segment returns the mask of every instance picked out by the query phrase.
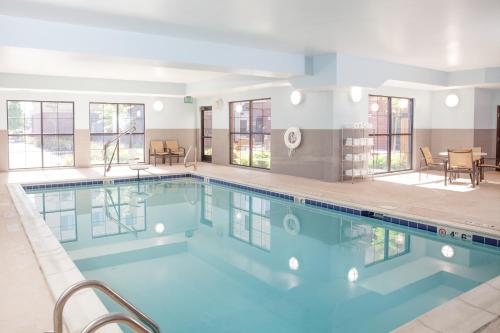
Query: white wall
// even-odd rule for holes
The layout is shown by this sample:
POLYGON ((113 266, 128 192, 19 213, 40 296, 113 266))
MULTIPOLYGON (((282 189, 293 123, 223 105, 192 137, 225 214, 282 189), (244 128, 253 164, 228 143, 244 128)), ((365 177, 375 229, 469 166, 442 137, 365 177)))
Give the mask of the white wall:
POLYGON ((431 93, 432 127, 434 129, 474 129, 474 88, 467 88, 464 89, 436 91, 431 93), (453 108, 446 106, 445 102, 446 96, 451 93, 456 94, 459 98, 459 104, 453 108))
POLYGON ((0 130, 7 129, 7 100, 28 100, 51 101, 63 101, 74 102, 75 112, 75 129, 89 129, 89 102, 131 103, 138 103, 145 104, 145 112, 146 116, 145 123, 146 129, 185 129, 194 128, 196 123, 196 108, 195 104, 185 104, 182 98, 176 98, 154 97, 127 95, 91 94, 67 93, 43 92, 19 91, 5 91, 0 91, 0 130), (164 104, 164 109, 160 112, 155 112, 152 108, 152 103, 157 100, 161 100, 164 104))
POLYGON ((294 89, 290 87, 275 87, 235 93, 217 95, 210 97, 198 98, 196 103, 198 107, 211 105, 218 99, 223 99, 223 105, 221 110, 213 110, 213 122, 212 124, 214 129, 229 129, 229 102, 250 99, 271 98, 272 118, 271 122, 273 129, 285 129, 291 126, 295 126, 306 129, 328 129, 332 128, 333 113, 333 93, 330 91, 324 91, 304 92, 304 99, 302 103, 297 106, 292 105, 290 101, 290 94, 294 89))
MULTIPOLYGON (((414 98, 414 128, 432 128, 433 105, 431 103, 432 99, 430 91, 391 87, 382 87, 378 89, 362 89, 362 98, 360 102, 354 103, 350 97, 350 89, 341 89, 326 91, 304 91, 304 100, 299 106, 293 106, 290 102, 289 96, 293 89, 289 87, 260 89, 237 93, 216 95, 211 97, 197 98, 197 107, 211 105, 219 98, 223 100, 222 110, 213 110, 213 128, 220 129, 228 129, 229 123, 229 115, 228 106, 229 102, 248 99, 271 98, 272 108, 272 129, 282 129, 292 126, 308 129, 338 129, 349 126, 356 122, 366 122, 368 118, 368 94, 414 98)), ((438 104, 438 97, 434 103, 438 104)), ((440 105, 440 109, 445 108, 440 105)))
POLYGON ((342 89, 333 91, 333 107, 332 111, 333 115, 333 129, 339 129, 345 127, 352 127, 352 124, 356 122, 368 122, 368 90, 364 89, 362 91, 362 98, 358 103, 353 102, 350 96, 350 89, 342 89))
POLYGON ((491 89, 475 89, 475 103, 474 124, 475 128, 480 129, 496 129, 497 121, 497 106, 500 105, 500 91, 491 89))

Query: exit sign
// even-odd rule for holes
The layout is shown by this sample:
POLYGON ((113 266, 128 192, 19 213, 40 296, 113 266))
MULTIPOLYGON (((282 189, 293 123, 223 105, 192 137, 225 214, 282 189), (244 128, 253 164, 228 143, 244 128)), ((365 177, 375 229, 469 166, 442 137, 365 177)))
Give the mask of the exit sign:
POLYGON ((184 103, 191 104, 193 103, 193 97, 191 96, 185 96, 184 99, 184 103))

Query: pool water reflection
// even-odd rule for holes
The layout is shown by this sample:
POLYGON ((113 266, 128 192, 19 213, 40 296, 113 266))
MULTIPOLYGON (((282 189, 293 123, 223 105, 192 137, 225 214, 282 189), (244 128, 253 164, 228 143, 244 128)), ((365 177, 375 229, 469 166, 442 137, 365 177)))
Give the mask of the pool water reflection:
MULTIPOLYGON (((500 253, 432 235, 395 228, 368 218, 316 209, 260 195, 192 181, 181 180, 41 191, 31 191, 28 195, 37 206, 51 229, 86 277, 105 281, 154 318, 168 332, 387 332, 473 287, 500 274, 500 253)), ((111 311, 120 310, 103 297, 103 302, 111 311)))

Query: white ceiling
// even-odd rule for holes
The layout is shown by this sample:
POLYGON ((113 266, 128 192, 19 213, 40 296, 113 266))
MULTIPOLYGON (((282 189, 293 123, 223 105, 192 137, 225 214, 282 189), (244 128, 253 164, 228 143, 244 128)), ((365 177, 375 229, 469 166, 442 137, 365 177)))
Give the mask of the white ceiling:
POLYGON ((500 65, 500 0, 238 0, 60 0, 0 0, 0 14, 30 17, 96 26, 213 41, 310 54, 341 52, 400 63, 443 70, 468 69, 500 65))
POLYGON ((157 82, 190 83, 218 78, 227 74, 217 72, 171 68, 144 61, 107 57, 100 57, 45 50, 8 47, 0 47, 0 72, 7 73, 29 74, 40 75, 95 78, 142 81, 157 82))

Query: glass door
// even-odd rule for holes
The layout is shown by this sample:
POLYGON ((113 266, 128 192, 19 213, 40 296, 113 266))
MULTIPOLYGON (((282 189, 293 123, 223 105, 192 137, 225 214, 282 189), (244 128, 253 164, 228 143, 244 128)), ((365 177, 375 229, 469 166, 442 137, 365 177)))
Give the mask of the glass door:
POLYGON ((201 143, 202 153, 201 160, 207 162, 212 162, 212 106, 207 106, 205 107, 201 107, 201 143))
POLYGON ((372 135, 374 138, 374 145, 371 163, 375 173, 383 173, 408 170, 412 168, 412 132, 413 134, 412 122, 413 100, 408 98, 391 97, 383 96, 369 96, 369 111, 368 115, 369 123, 373 125, 374 131, 372 135))

